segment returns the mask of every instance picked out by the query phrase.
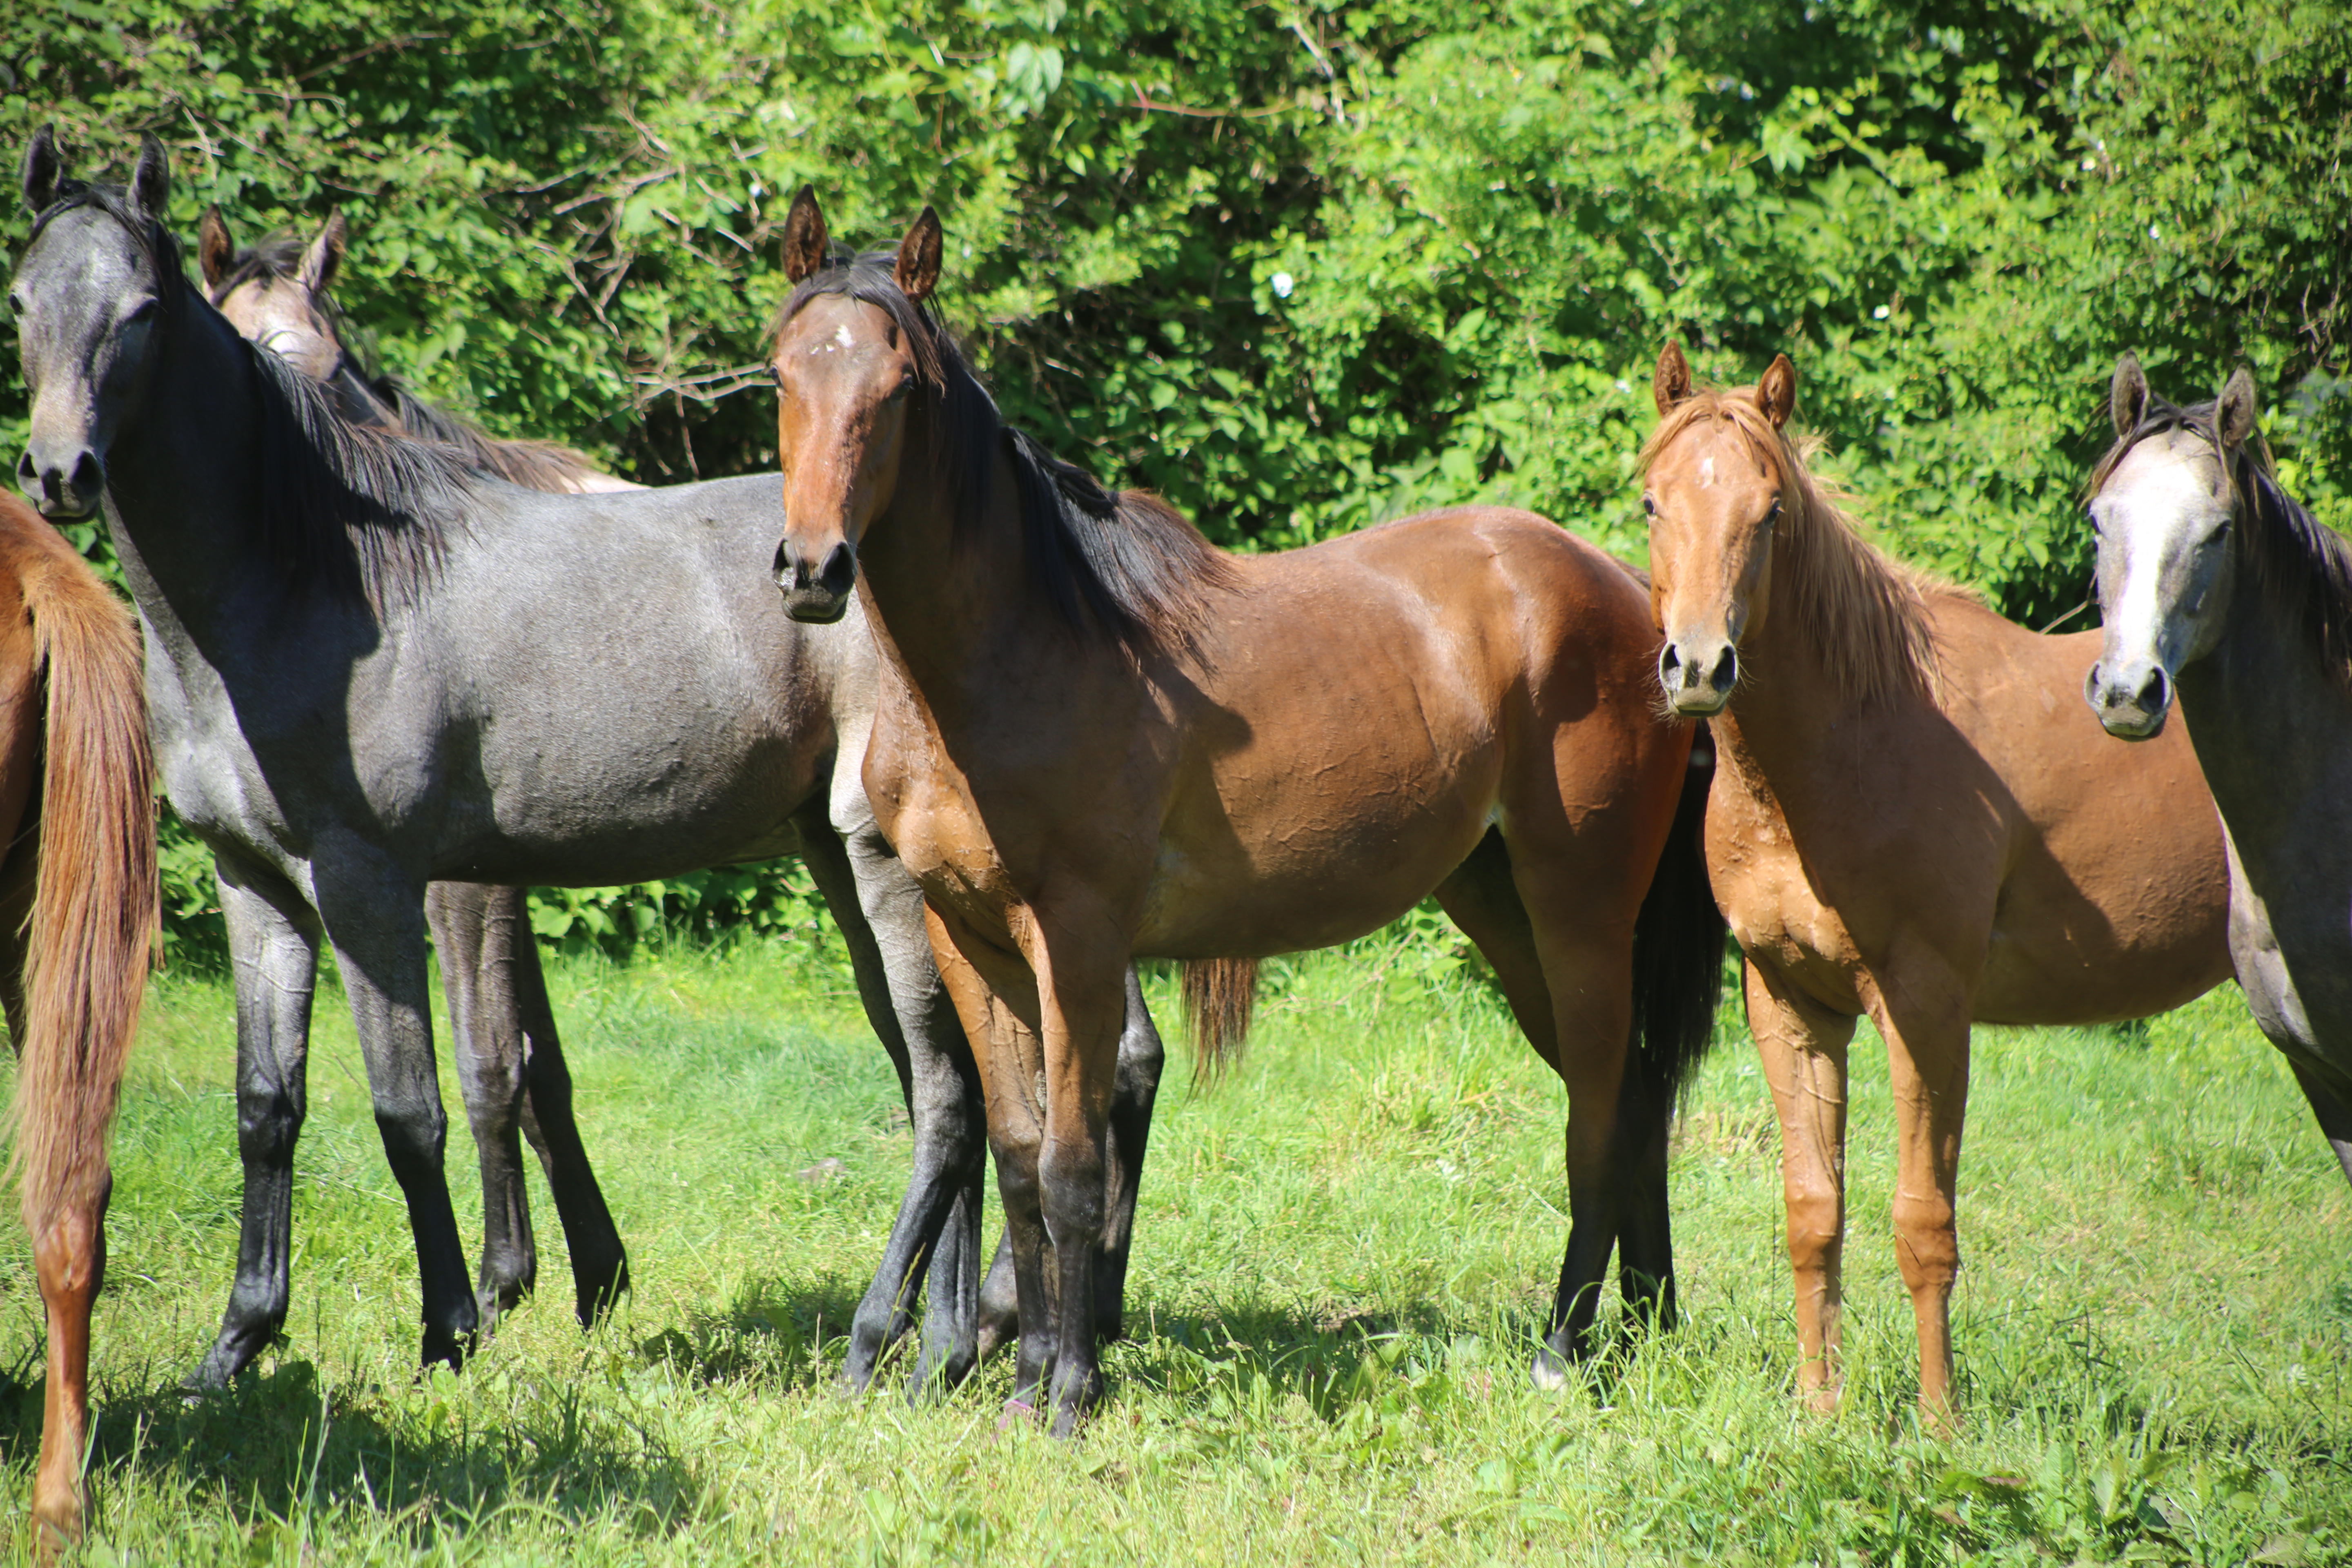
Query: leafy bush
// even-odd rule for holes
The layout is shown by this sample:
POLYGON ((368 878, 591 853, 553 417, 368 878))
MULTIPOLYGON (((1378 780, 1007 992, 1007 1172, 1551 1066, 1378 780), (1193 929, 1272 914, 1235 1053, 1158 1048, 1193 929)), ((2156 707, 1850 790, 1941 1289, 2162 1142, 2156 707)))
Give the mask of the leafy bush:
MULTIPOLYGON (((0 19, 0 140, 56 119, 91 163, 125 159, 140 129, 172 143, 180 229, 216 200, 242 232, 349 212, 358 237, 339 292, 370 353, 504 433, 562 437, 652 483, 772 464, 772 407, 756 364, 780 286, 774 234, 792 190, 815 183, 838 234, 888 244, 922 203, 939 205, 950 234, 944 301, 1015 418, 1111 479, 1161 489, 1230 545, 1293 545, 1429 505, 1479 500, 1530 506, 1629 556, 1643 549, 1631 473, 1659 342, 1682 335, 1706 373, 1744 380, 1783 349, 1800 364, 1801 405, 1891 548, 1982 587, 2006 612, 2038 626, 2082 606, 2089 574, 2079 487, 2105 437, 2105 378, 2126 346, 2182 396, 2250 361, 2273 403, 2267 424, 2288 480, 2332 523, 2352 522, 2352 407, 2344 357, 2352 248, 2352 16, 2323 0, 2162 7, 2135 0, 1762 0, 1732 8, 1704 0, 1306 0, 1284 11, 1183 0, 925 0, 889 8, 688 0, 28 0, 0 19)), ((621 941, 651 903, 567 895, 539 906, 569 940, 621 941)), ((0 444, 20 439, 26 401, 14 363, 0 364, 0 444)), ((696 890, 677 916, 753 906, 696 890)), ((210 893, 174 882, 175 923, 210 893)))

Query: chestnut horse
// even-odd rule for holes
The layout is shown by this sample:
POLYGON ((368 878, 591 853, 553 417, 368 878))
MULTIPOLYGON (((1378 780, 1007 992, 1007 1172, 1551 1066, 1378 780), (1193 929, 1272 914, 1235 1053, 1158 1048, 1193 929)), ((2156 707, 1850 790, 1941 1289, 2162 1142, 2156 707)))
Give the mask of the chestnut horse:
MULTIPOLYGON (((1156 497, 1108 492, 1007 427, 926 304, 940 274, 941 227, 927 208, 894 255, 833 253, 813 192, 800 193, 782 242, 791 293, 773 333, 785 512, 776 577, 795 618, 824 623, 861 602, 887 672, 864 770, 877 817, 924 888, 938 960, 978 1056, 1015 1261, 1020 1333, 1014 1405, 1026 1409, 1049 1374, 1054 1430, 1066 1434, 1101 1389, 1091 1301, 1125 966, 1130 954, 1228 963, 1336 943, 1381 926, 1433 892, 1487 956, 1528 1039, 1570 1088, 1567 1157, 1573 1224, 1541 1374, 1584 1349, 1609 1252, 1622 1236, 1627 1291, 1640 1308, 1664 1309, 1670 1269, 1662 1140, 1667 1095, 1709 1037, 1722 939, 1692 846, 1696 811, 1679 824, 1685 854, 1652 890, 1685 790, 1693 727, 1660 721, 1646 681, 1654 638, 1633 574, 1539 517, 1495 508, 1428 514, 1286 554, 1228 556, 1156 497)), ((1202 1033, 1212 1052, 1237 1045, 1245 992, 1202 1033)))
POLYGON ((143 991, 158 905, 152 768, 146 730, 139 627, 79 555, 26 503, 0 496, 0 843, 10 847, 0 859, 0 1000, 19 1063, 12 1120, 22 1206, 47 1321, 47 1392, 32 1507, 45 1550, 82 1535, 81 1467, 88 1445, 88 1371, 92 1307, 105 1271, 104 1216, 111 1184, 105 1143, 143 991))
POLYGON ((1958 1262, 1955 1203, 1972 1023, 2086 1024, 2142 1016, 2183 1004, 2228 977, 2226 877, 2214 807, 2182 738, 2136 750, 2111 746, 2076 707, 2100 635, 2038 636, 2003 619, 1962 591, 1892 563, 1864 541, 1805 466, 1809 445, 1787 437, 1797 378, 1787 356, 1777 357, 1752 391, 1696 389, 1680 347, 1667 345, 1654 381, 1661 422, 1643 450, 1655 623, 1667 637, 1657 672, 1675 712, 1709 718, 1718 750, 1705 835, 1714 893, 1744 952, 1747 1011, 1780 1119, 1788 1246, 1796 1278, 1801 1386, 1819 1409, 1838 1402, 1847 1051, 1859 1016, 1867 1012, 1886 1043, 1898 1124, 1897 1258, 1917 1319, 1922 1413, 1939 1427, 1952 1412, 1948 1301, 1958 1262))

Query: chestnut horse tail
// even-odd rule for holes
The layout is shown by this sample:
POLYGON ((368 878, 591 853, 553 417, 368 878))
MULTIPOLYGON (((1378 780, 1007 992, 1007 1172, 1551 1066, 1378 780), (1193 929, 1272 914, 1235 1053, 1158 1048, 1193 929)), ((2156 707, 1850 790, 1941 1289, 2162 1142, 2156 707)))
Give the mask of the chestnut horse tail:
POLYGON ((1254 958, 1222 958, 1185 961, 1181 966, 1181 996, 1194 1050, 1195 1083, 1215 1084, 1239 1058, 1248 1034, 1254 1011, 1259 961, 1254 958))
POLYGON ((140 634, 133 618, 65 542, 45 527, 33 523, 3 541, 16 558, 47 695, 36 887, 28 928, 12 1167, 22 1184, 23 1216, 37 1237, 61 1214, 94 1211, 108 1182, 106 1140, 146 980, 159 914, 153 770, 146 725, 140 634))
POLYGON ((1706 802, 1715 765, 1715 747, 1705 725, 1699 725, 1669 837, 1636 919, 1633 952, 1633 1035, 1643 1076, 1663 1102, 1677 1094, 1713 1041, 1715 1018, 1719 1001, 1727 923, 1714 900, 1704 857, 1702 837, 1706 802))

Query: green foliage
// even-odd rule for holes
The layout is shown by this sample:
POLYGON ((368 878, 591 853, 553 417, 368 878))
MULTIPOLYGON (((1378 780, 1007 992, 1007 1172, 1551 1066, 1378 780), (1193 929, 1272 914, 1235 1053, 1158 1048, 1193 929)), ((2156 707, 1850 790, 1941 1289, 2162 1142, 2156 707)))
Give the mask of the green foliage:
MULTIPOLYGON (((814 182, 839 236, 887 245, 923 202, 940 206, 950 236, 943 300, 1015 417, 1112 479, 1161 489, 1228 544, 1297 544, 1424 506, 1477 500, 1530 506, 1629 556, 1643 549, 1632 476, 1659 342, 1684 336, 1705 374, 1744 380, 1783 350, 1800 365, 1801 405, 1883 541, 2038 626, 2082 605, 2089 574, 2079 488, 2105 438, 2105 378, 2126 347, 2176 395, 2207 393, 2242 358, 2258 371, 2284 478, 2331 523, 2351 523, 2352 14, 2328 0, 2159 6, 2151 0, 1764 0, 1730 7, 1707 0, 1307 0, 1282 10, 1190 0, 921 0, 903 5, 682 0, 27 1, 0 16, 0 142, 56 119, 91 166, 122 166, 141 129, 172 144, 179 230, 216 201, 243 235, 347 210, 358 237, 339 292, 369 353, 501 432, 563 437, 648 482, 750 470, 773 462, 772 405, 757 365, 780 286, 775 230, 791 191, 814 182)), ((0 363, 0 448, 21 437, 26 397, 14 363, 0 363)))

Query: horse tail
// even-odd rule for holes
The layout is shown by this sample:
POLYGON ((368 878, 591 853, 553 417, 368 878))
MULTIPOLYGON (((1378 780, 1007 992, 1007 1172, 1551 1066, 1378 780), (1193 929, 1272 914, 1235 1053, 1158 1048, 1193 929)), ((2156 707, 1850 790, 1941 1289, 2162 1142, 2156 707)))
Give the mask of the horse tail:
POLYGON ((1697 727, 1675 817, 1663 854, 1636 919, 1633 950, 1633 1031, 1643 1072, 1663 1104, 1678 1093, 1713 1042, 1715 1016, 1720 1000, 1723 952, 1728 928, 1713 898, 1701 841, 1706 802, 1715 767, 1715 749, 1704 722, 1697 727))
POLYGON ((1239 1058, 1247 1037, 1254 1013, 1259 963, 1255 958, 1222 958, 1185 961, 1181 966, 1181 995, 1194 1052, 1195 1084, 1216 1084, 1239 1058))
POLYGON ((97 1206, 108 1179, 106 1142, 152 960, 159 910, 153 768, 146 724, 139 630, 131 616, 65 541, 43 526, 29 524, 15 531, 25 597, 47 686, 36 885, 28 926, 12 1168, 21 1184, 23 1216, 37 1237, 59 1215, 97 1206))

